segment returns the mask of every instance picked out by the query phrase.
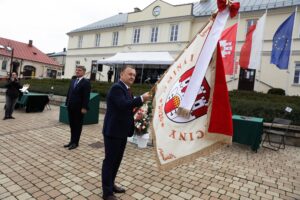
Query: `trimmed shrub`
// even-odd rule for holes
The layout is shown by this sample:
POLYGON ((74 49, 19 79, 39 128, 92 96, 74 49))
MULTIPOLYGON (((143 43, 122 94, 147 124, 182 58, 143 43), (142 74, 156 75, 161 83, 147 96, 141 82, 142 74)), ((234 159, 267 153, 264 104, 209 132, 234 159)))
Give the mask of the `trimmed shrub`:
MULTIPOLYGON (((293 125, 300 125, 300 96, 286 96, 275 94, 266 94, 257 92, 241 91, 234 90, 234 91, 229 92, 232 112, 233 114, 249 116, 253 116, 263 118, 265 122, 271 122, 274 117, 281 117, 291 119, 293 125), (285 113, 285 109, 288 105, 290 107, 294 110, 289 114, 285 113)), ((35 92, 48 93, 53 93, 58 95, 66 96, 68 88, 70 83, 70 79, 64 79, 60 80, 56 79, 29 79, 27 80, 21 80, 22 85, 26 83, 30 84, 29 91, 35 92)), ((105 98, 112 83, 104 82, 92 82, 92 92, 99 93, 101 101, 105 101, 105 98)), ((140 95, 147 91, 151 89, 153 85, 147 84, 134 84, 131 88, 134 95, 140 95)), ((3 87, 6 81, 0 81, 0 87, 3 87)))

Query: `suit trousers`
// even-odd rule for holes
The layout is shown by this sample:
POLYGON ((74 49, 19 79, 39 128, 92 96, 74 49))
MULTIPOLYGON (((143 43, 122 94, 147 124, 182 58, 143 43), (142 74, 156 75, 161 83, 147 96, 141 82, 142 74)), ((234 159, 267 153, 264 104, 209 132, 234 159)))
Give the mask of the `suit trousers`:
POLYGON ((5 117, 12 117, 12 114, 14 110, 18 97, 11 97, 7 95, 6 94, 6 98, 5 111, 5 117))
POLYGON ((69 108, 68 106, 68 111, 69 123, 71 131, 71 134, 70 143, 73 144, 79 145, 79 142, 82 130, 83 122, 83 120, 84 114, 81 113, 81 109, 79 108, 69 108))
POLYGON ((115 183, 115 179, 120 165, 122 160, 126 145, 127 141, 127 138, 115 138, 109 137, 104 135, 105 155, 105 157, 103 161, 102 170, 102 182, 103 196, 108 196, 113 194, 113 187, 115 183))

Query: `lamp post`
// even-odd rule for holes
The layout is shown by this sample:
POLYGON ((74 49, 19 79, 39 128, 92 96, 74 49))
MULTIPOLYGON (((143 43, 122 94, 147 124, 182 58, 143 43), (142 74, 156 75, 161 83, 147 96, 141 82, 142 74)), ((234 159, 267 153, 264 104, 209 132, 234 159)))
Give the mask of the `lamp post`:
POLYGON ((13 62, 14 52, 14 48, 10 47, 6 47, 8 51, 11 51, 11 56, 10 60, 11 58, 10 67, 9 73, 10 77, 11 77, 12 72, 13 68, 13 62))

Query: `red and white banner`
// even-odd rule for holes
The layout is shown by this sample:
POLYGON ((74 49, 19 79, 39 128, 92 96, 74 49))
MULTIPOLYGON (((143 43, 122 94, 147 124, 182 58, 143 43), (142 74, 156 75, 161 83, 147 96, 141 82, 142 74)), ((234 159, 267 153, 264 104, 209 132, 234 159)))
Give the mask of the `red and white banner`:
POLYGON ((264 30, 266 18, 266 14, 265 14, 258 20, 257 24, 253 25, 250 27, 246 36, 245 42, 241 49, 239 63, 241 68, 248 69, 246 68, 253 69, 258 69, 260 68, 261 60, 262 49, 263 39, 264 30))
POLYGON ((203 80, 209 64, 211 58, 219 40, 222 32, 223 31, 228 18, 230 13, 229 8, 225 8, 222 12, 218 12, 218 13, 208 34, 204 42, 203 46, 200 47, 201 50, 199 54, 195 54, 197 58, 197 62, 196 63, 195 68, 190 78, 191 84, 187 85, 186 90, 177 112, 180 116, 189 117, 192 108, 195 101, 197 97, 197 92, 199 89, 203 80))
POLYGON ((197 59, 212 23, 209 23, 196 37, 188 47, 168 70, 157 85, 155 96, 153 102, 154 106, 152 124, 152 130, 159 169, 167 169, 178 165, 187 161, 192 161, 200 155, 207 153, 219 147, 224 143, 230 144, 232 139, 232 121, 231 112, 221 53, 221 48, 218 46, 217 54, 207 68, 204 78, 201 82, 192 108, 188 118, 182 117, 177 114, 178 109, 194 72, 197 59))
POLYGON ((235 55, 236 37, 238 24, 237 23, 232 26, 224 30, 219 41, 219 43, 221 47, 223 61, 226 75, 232 75, 234 72, 234 61, 235 55))

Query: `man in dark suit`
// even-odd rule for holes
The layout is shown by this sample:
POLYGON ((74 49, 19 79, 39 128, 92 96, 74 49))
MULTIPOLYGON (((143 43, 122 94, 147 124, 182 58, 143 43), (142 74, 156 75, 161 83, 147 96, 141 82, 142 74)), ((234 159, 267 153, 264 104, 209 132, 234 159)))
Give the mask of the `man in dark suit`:
POLYGON ((70 150, 77 148, 79 144, 80 136, 82 131, 83 119, 85 113, 87 112, 90 94, 91 86, 89 80, 88 80, 83 77, 86 71, 85 67, 83 66, 77 66, 76 69, 76 78, 72 79, 67 95, 66 104, 68 112, 69 122, 71 133, 70 141, 68 144, 64 145, 64 147, 69 149, 70 150))
POLYGON ((113 193, 124 193, 125 190, 115 185, 115 180, 120 164, 122 160, 127 141, 127 137, 132 136, 134 131, 134 116, 133 109, 136 107, 141 106, 144 102, 148 101, 151 97, 149 93, 145 93, 141 96, 134 98, 133 97, 130 91, 130 87, 134 82, 136 74, 135 70, 132 65, 127 65, 121 69, 120 78, 119 82, 113 84, 107 96, 106 102, 107 104, 107 108, 104 120, 103 131, 105 150, 105 157, 103 161, 102 170, 102 178, 103 200, 116 200, 117 198, 113 193))

